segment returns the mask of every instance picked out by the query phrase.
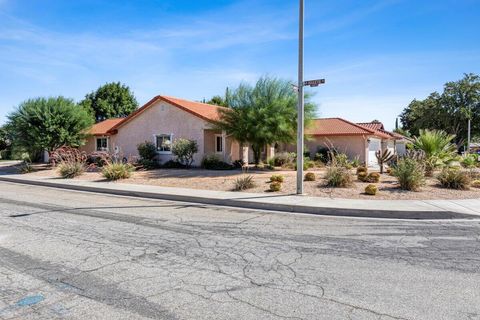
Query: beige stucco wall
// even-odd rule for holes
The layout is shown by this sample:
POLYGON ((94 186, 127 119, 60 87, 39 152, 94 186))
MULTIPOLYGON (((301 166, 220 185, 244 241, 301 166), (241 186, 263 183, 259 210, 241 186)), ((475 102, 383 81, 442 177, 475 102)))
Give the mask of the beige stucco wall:
MULTIPOLYGON (((213 131, 211 123, 181 109, 162 101, 153 105, 138 116, 119 128, 117 134, 109 136, 109 152, 114 152, 117 147, 120 156, 135 160, 138 158, 137 145, 145 141, 149 141, 155 143, 155 135, 162 134, 172 134, 174 140, 180 138, 184 138, 194 140, 198 143, 199 152, 194 156, 194 166, 199 166, 204 155, 215 153, 215 134, 221 134, 221 131, 213 131)), ((240 159, 240 146, 233 138, 226 137, 225 156, 225 161, 234 161, 240 159)), ((96 136, 90 136, 87 140, 85 145, 80 148, 83 152, 91 153, 96 151, 96 136)), ((172 154, 158 153, 158 160, 163 163, 173 158, 172 154)))

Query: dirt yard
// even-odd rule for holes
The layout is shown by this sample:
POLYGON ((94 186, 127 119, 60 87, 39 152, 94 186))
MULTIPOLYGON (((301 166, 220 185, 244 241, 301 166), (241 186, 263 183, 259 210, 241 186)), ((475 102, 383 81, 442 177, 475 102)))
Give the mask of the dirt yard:
MULTIPOLYGON (((432 199, 464 199, 480 197, 480 189, 472 188, 466 191, 447 189, 441 187, 435 178, 427 178, 427 183, 419 192, 405 191, 399 189, 395 178, 383 173, 381 182, 377 184, 379 191, 376 196, 365 195, 364 190, 368 183, 358 182, 355 177, 355 185, 349 188, 333 188, 325 187, 324 169, 309 170, 317 175, 317 181, 309 182, 304 182, 305 193, 311 196, 334 198, 369 199, 425 200, 432 199)), ((148 171, 135 171, 130 179, 119 181, 118 183, 142 184, 175 187, 198 189, 229 191, 233 190, 235 180, 245 174, 238 170, 217 171, 196 169, 185 170, 181 169, 160 169, 148 171)), ((282 186, 281 193, 290 194, 295 193, 295 188, 296 171, 260 171, 250 170, 247 174, 253 175, 256 187, 245 192, 269 192, 269 179, 272 174, 281 174, 286 178, 282 186)), ((96 181, 105 181, 99 172, 87 172, 77 179, 96 181)), ((27 175, 59 178, 55 170, 40 170, 27 175)))

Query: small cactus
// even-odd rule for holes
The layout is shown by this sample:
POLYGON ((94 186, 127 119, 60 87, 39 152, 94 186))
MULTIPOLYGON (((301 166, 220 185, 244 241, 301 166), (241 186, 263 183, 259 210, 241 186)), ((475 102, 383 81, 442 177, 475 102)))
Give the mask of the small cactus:
POLYGON ((368 171, 367 167, 363 166, 358 166, 360 167, 357 167, 356 171, 357 175, 362 172, 368 173, 368 171))
POLYGON ((369 184, 365 189, 365 193, 368 195, 376 195, 377 191, 378 193, 378 188, 377 186, 373 184, 369 184))
POLYGON ((366 177, 366 181, 372 183, 376 183, 380 182, 380 174, 376 172, 373 172, 367 175, 369 176, 366 177))
POLYGON ((311 172, 309 172, 305 174, 304 180, 307 181, 315 181, 316 179, 315 173, 311 172))
POLYGON ((270 178, 270 182, 276 182, 283 183, 284 181, 284 176, 282 175, 272 175, 270 178))
POLYGON ((276 181, 275 181, 270 184, 270 191, 275 192, 277 192, 281 190, 282 184, 280 182, 276 181))
POLYGON ((365 172, 359 172, 357 175, 358 180, 362 182, 365 182, 367 178, 368 174, 365 172))

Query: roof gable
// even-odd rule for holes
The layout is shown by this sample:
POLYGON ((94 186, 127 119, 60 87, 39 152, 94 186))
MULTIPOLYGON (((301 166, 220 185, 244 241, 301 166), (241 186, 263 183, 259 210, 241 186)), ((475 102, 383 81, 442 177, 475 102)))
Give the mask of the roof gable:
POLYGON ((125 119, 126 118, 110 118, 112 119, 107 119, 98 123, 94 124, 89 130, 89 134, 96 135, 107 135, 112 128, 125 119))
POLYGON ((140 108, 138 109, 113 127, 112 127, 110 131, 114 131, 137 117, 145 111, 156 103, 162 101, 174 106, 202 119, 211 122, 217 121, 219 118, 219 110, 225 108, 219 106, 203 103, 186 100, 173 97, 159 95, 153 98, 140 108))

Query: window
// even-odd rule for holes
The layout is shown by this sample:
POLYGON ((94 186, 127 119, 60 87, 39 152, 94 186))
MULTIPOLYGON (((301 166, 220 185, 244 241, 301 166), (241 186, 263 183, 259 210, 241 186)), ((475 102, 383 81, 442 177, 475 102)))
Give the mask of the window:
POLYGON ((161 135, 156 135, 156 148, 158 152, 170 153, 171 151, 172 138, 171 135, 167 134, 159 134, 161 135))
POLYGON ((215 135, 215 152, 218 153, 222 153, 223 151, 223 140, 221 135, 215 135))
POLYGON ((102 138, 97 138, 96 141, 96 151, 108 151, 108 139, 104 137, 102 138))

